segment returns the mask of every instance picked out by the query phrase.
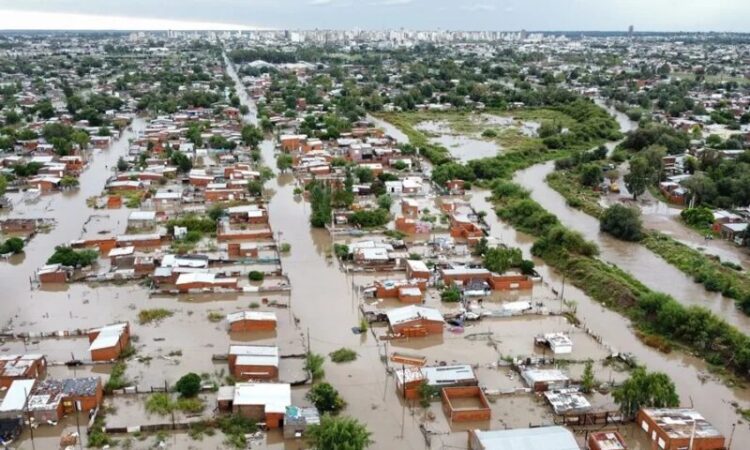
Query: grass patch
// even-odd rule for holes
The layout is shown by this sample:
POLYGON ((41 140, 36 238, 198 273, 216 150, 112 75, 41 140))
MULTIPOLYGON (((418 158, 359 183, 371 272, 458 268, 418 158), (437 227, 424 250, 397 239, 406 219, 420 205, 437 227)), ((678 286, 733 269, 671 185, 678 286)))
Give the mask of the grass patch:
POLYGON ((139 311, 138 318, 140 325, 148 324, 154 322, 158 322, 168 317, 171 317, 174 313, 169 310, 161 308, 156 308, 152 309, 147 309, 139 311))
POLYGON ((224 444, 235 448, 242 449, 247 448, 247 441, 244 435, 257 431, 257 425, 253 420, 237 415, 232 415, 219 418, 217 422, 218 427, 226 436, 224 444))
POLYGON ((212 311, 207 314, 207 318, 210 322, 215 323, 221 322, 224 318, 224 314, 223 314, 219 312, 212 311))
POLYGON ((181 398, 173 399, 169 393, 154 393, 149 396, 146 402, 146 410, 150 413, 156 414, 164 416, 170 414, 175 411, 182 411, 188 413, 200 413, 205 407, 205 403, 199 398, 181 398))
POLYGON ((112 369, 108 380, 105 384, 104 389, 106 393, 111 393, 115 390, 121 389, 129 385, 130 381, 125 377, 125 373, 127 366, 124 361, 119 361, 114 364, 112 369))
POLYGON ((348 362, 356 360, 357 356, 358 356, 356 352, 347 348, 343 347, 329 354, 331 360, 336 363, 341 363, 348 362))

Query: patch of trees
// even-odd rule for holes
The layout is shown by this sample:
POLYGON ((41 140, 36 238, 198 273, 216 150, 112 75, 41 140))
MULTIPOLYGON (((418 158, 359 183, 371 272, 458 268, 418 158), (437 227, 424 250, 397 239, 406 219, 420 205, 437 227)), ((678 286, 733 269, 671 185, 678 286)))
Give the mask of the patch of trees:
POLYGON ((91 265, 98 260, 98 252, 90 249, 80 250, 75 250, 68 246, 57 246, 52 256, 47 260, 47 264, 62 264, 63 266, 78 267, 83 267, 91 265))
POLYGON ((637 209, 618 204, 615 204, 606 209, 602 215, 600 223, 600 230, 606 232, 619 239, 629 241, 639 241, 643 236, 640 215, 637 209))
POLYGON ((627 133, 625 138, 620 147, 629 150, 637 152, 653 145, 662 146, 666 148, 668 154, 676 154, 684 152, 689 146, 690 142, 690 138, 688 134, 674 129, 668 126, 659 124, 649 123, 644 127, 640 127, 633 131, 627 133))

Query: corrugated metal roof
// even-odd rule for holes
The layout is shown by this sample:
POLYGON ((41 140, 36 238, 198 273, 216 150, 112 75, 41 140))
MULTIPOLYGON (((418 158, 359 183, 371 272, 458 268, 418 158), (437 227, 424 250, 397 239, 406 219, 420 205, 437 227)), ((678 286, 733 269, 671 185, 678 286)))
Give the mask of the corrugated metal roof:
POLYGON ((572 433, 565 428, 557 426, 551 427, 528 428, 509 430, 484 431, 476 430, 474 432, 485 450, 581 450, 572 433))

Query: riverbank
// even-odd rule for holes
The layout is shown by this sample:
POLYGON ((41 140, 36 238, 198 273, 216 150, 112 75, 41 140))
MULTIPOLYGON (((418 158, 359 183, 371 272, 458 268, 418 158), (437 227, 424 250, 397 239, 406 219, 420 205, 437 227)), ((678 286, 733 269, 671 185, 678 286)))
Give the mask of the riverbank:
MULTIPOLYGON (((639 242, 645 247, 687 275, 691 276, 696 283, 701 283, 709 292, 719 292, 725 296, 736 300, 738 307, 746 314, 750 314, 750 278, 745 272, 739 271, 725 264, 717 257, 713 257, 702 253, 654 229, 644 230, 644 236, 639 242)), ((600 218, 606 208, 599 201, 599 194, 581 184, 576 174, 568 170, 563 171, 556 171, 547 176, 546 180, 548 184, 565 198, 569 206, 579 209, 596 218, 600 218)))

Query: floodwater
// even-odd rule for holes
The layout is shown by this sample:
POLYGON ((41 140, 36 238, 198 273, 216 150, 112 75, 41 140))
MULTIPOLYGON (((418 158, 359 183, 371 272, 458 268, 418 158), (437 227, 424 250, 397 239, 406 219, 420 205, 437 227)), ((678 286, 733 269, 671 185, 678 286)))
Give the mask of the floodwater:
MULTIPOLYGON (((736 411, 736 406, 743 408, 750 406, 750 391, 741 387, 730 387, 709 373, 707 365, 700 359, 678 351, 666 354, 645 345, 638 339, 628 320, 592 299, 579 289, 569 284, 564 286, 561 275, 545 265, 543 261, 531 255, 530 250, 535 237, 517 231, 511 226, 499 220, 493 212, 493 204, 487 200, 491 192, 474 188, 467 197, 475 211, 487 211, 485 219, 490 227, 490 235, 508 245, 521 248, 525 257, 534 260, 537 270, 544 278, 544 285, 553 287, 564 294, 565 300, 574 302, 577 316, 593 334, 601 337, 603 344, 615 351, 631 353, 639 363, 646 365, 650 370, 667 373, 675 383, 682 405, 695 407, 715 426, 728 437, 734 432, 734 442, 750 442, 750 428, 736 411)), ((584 231, 589 239, 601 237, 594 219, 565 206, 565 201, 542 181, 553 168, 553 164, 541 164, 526 171, 517 179, 533 191, 540 190, 534 195, 537 201, 544 197, 543 205, 558 216, 575 217, 575 224, 586 224, 589 228, 584 231)), ((512 398, 509 407, 515 413, 500 412, 498 428, 505 426, 527 426, 528 423, 508 423, 525 415, 516 412, 535 408, 520 406, 518 402, 529 404, 528 400, 512 398)), ((635 126, 625 115, 611 110, 624 132, 635 126)), ((597 366, 595 372, 598 379, 617 379, 617 374, 597 366)), ((642 434, 627 427, 621 430, 631 443, 640 439, 642 434)), ((649 252, 653 265, 644 267, 654 270, 672 267, 660 260, 653 260, 654 255, 649 252)), ((388 123, 380 125, 390 134, 396 136, 397 129, 388 123)), ((720 300, 732 314, 736 313, 733 306, 724 300, 720 300)), ((633 448, 648 448, 648 442, 639 442, 633 448)), ((686 279, 680 271, 674 275, 679 279, 686 279)), ((620 252, 627 256, 628 250, 620 248, 620 252)), ((493 405, 493 424, 496 417, 493 405)), ((543 421, 545 416, 537 416, 543 421)), ((689 280, 688 287, 694 284, 689 280)))
POLYGON ((431 143, 445 147, 453 157, 464 163, 472 160, 497 156, 502 149, 494 142, 451 132, 449 125, 445 122, 433 121, 426 121, 418 124, 416 128, 427 133, 431 143))
MULTIPOLYGON (((750 391, 740 387, 729 387, 709 374, 706 364, 700 359, 678 351, 665 354, 647 346, 638 339, 628 321, 617 313, 604 307, 574 286, 567 284, 564 288, 565 300, 575 302, 577 316, 587 328, 591 329, 594 334, 602 337, 604 343, 615 351, 632 353, 639 363, 646 365, 649 370, 667 373, 674 381, 683 406, 694 406, 715 426, 728 437, 732 432, 734 424, 739 423, 735 431, 734 442, 750 442, 750 428, 746 423, 742 422, 733 405, 737 404, 746 409, 750 403, 750 391)), ((523 233, 518 232, 492 214, 488 214, 485 219, 490 227, 490 235, 499 239, 506 244, 521 248, 525 257, 530 258, 530 250, 533 243, 533 238, 523 233)), ((544 277, 544 283, 555 287, 558 291, 562 290, 562 277, 538 258, 532 258, 536 264, 536 270, 544 277)), ((492 211, 492 204, 486 199, 492 194, 488 191, 474 189, 471 194, 471 202, 476 210, 492 211)), ((608 378, 597 371, 597 379, 608 378)))
MULTIPOLYGON (((583 234, 586 238, 596 243, 600 249, 600 258, 625 270, 651 289, 669 294, 682 304, 690 306, 704 306, 745 333, 750 333, 750 318, 737 308, 733 299, 727 298, 719 293, 709 292, 700 284, 693 281, 691 277, 666 262, 657 255, 638 243, 625 242, 599 231, 599 220, 577 209, 570 207, 562 196, 543 181, 554 169, 554 161, 536 165, 516 173, 514 180, 531 192, 531 197, 548 211, 557 216, 564 225, 583 234)), ((636 125, 618 115, 618 121, 625 132, 631 129, 636 125)))

